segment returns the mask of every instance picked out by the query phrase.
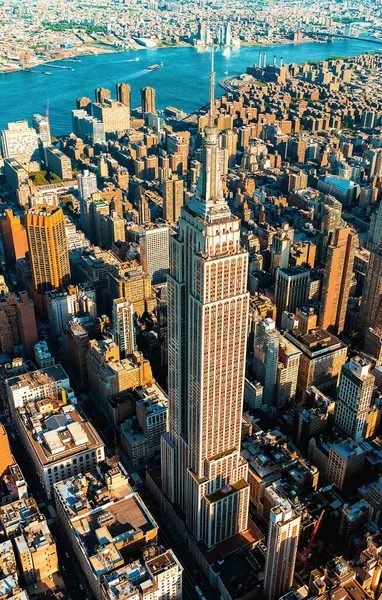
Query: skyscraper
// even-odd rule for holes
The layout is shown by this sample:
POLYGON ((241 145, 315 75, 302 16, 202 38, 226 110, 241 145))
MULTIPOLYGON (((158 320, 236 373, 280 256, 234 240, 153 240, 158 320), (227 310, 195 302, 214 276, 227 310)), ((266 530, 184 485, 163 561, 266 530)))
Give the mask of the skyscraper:
POLYGON ((89 236, 92 240, 95 239, 95 228, 92 195, 98 191, 97 182, 97 177, 95 173, 92 173, 87 170, 85 170, 77 176, 78 188, 80 205, 81 227, 85 234, 89 236))
POLYGON ((174 223, 178 221, 181 209, 184 203, 184 185, 183 180, 178 178, 176 175, 171 178, 163 182, 163 218, 167 221, 174 223))
POLYGON ((382 309, 381 305, 382 297, 382 244, 377 248, 373 249, 370 255, 370 260, 366 275, 362 298, 359 323, 359 327, 364 336, 368 327, 381 327, 382 323, 382 309))
POLYGON ((10 293, 0 296, 0 351, 12 353, 17 347, 17 356, 21 353, 29 358, 34 357, 34 346, 38 341, 38 336, 34 304, 25 291, 20 293, 18 297, 15 293, 10 293))
POLYGON ((8 129, 1 131, 1 139, 3 158, 14 158, 27 169, 32 170, 37 170, 39 163, 38 138, 35 129, 29 128, 28 121, 17 121, 19 122, 8 123, 8 129))
POLYGON ((149 113, 155 113, 155 89, 150 87, 145 87, 141 89, 141 92, 142 114, 149 113))
POLYGON ((106 99, 110 99, 111 95, 109 89, 105 88, 96 88, 95 91, 95 99, 96 103, 103 103, 106 99))
POLYGON ((317 259, 324 264, 326 259, 326 254, 327 248, 331 241, 332 236, 336 228, 341 227, 341 219, 342 207, 341 203, 332 196, 325 196, 321 204, 321 213, 319 229, 319 233, 317 247, 317 259))
POLYGON ((264 585, 264 595, 267 600, 278 600, 282 595, 291 590, 292 586, 298 542, 301 518, 293 509, 288 500, 280 499, 280 503, 272 508, 270 512, 270 516, 267 540, 267 552, 264 585))
POLYGON ((68 250, 65 227, 65 219, 61 207, 50 213, 31 210, 27 211, 25 219, 32 272, 34 287, 40 294, 53 289, 66 287, 70 282, 70 270, 68 250))
POLYGON ((278 409, 286 406, 295 399, 297 386, 298 374, 301 352, 288 340, 281 335, 280 340, 276 382, 276 405, 278 409))
POLYGON ((228 160, 227 168, 232 168, 236 165, 236 154, 238 138, 238 134, 229 129, 222 133, 221 142, 222 148, 227 150, 227 162, 228 160))
POLYGON ((284 268, 288 267, 289 263, 289 259, 291 244, 291 240, 288 234, 288 231, 280 228, 277 233, 273 236, 272 240, 271 253, 271 258, 272 274, 276 268, 284 268))
POLYGON ((248 255, 240 245, 240 225, 238 219, 232 215, 223 195, 220 170, 218 130, 215 126, 214 101, 214 74, 212 66, 210 81, 210 107, 208 125, 204 132, 201 173, 196 192, 187 206, 182 208, 177 236, 171 236, 170 274, 168 280, 169 432, 162 437, 162 478, 164 491, 171 501, 180 505, 186 516, 186 521, 196 540, 204 542, 209 548, 230 537, 247 529, 248 517, 249 487, 247 481, 248 465, 240 456, 243 393, 249 298, 246 288, 248 264, 248 255))
POLYGON ((253 373, 254 378, 258 380, 264 386, 263 395, 263 401, 270 406, 275 405, 275 391, 277 374, 280 339, 280 334, 276 327, 275 322, 270 318, 265 318, 255 325, 254 346, 253 373))
POLYGON ((278 321, 279 323, 283 311, 295 312, 296 308, 304 305, 308 299, 309 285, 309 271, 301 266, 296 266, 292 267, 280 268, 276 270, 275 296, 275 301, 277 308, 278 321))
POLYGON ((356 356, 343 366, 341 373, 337 400, 335 406, 335 424, 349 436, 353 438, 357 443, 362 442, 365 436, 368 416, 370 409, 375 378, 369 371, 370 365, 366 360, 356 356))
MULTIPOLYGON (((34 114, 32 118, 32 123, 33 127, 37 133, 43 150, 51 145, 51 141, 50 126, 48 115, 44 116, 38 114, 34 114)), ((42 157, 45 161, 45 156, 42 152, 42 157)))
POLYGON ((121 354, 121 359, 133 353, 136 349, 134 318, 134 304, 124 298, 119 298, 114 300, 113 301, 113 308, 112 313, 113 319, 114 335, 115 341, 119 346, 121 354))
POLYGON ((2 476, 5 471, 15 462, 11 452, 8 436, 5 427, 1 423, 0 428, 0 476, 2 476))
POLYGON ((90 198, 93 193, 98 191, 97 184, 97 178, 95 173, 92 173, 87 170, 85 170, 77 176, 78 188, 80 199, 86 199, 90 198))
POLYGON ((344 328, 345 319, 352 277, 355 251, 357 246, 358 238, 357 234, 350 228, 337 228, 334 233, 331 244, 327 248, 320 310, 319 315, 319 325, 325 329, 331 328, 336 333, 341 333, 344 328))
POLYGON ((131 88, 129 84, 125 83, 118 83, 116 86, 116 91, 117 101, 122 103, 130 108, 131 104, 131 88))
POLYGON ((139 239, 142 268, 151 275, 153 284, 165 283, 169 269, 169 227, 165 224, 151 224, 141 227, 139 239))
POLYGON ((28 249, 27 235, 25 230, 21 223, 20 217, 14 215, 12 209, 6 209, 4 215, 4 217, 0 218, 0 227, 7 264, 13 268, 16 260, 24 257, 28 249))

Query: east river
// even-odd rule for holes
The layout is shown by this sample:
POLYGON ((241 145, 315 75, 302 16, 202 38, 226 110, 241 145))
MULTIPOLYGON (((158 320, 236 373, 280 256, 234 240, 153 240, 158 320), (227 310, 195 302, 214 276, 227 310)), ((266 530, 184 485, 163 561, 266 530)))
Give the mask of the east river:
MULTIPOLYGON (((71 111, 75 106, 75 99, 80 96, 87 96, 94 100, 94 88, 99 87, 110 88, 114 97, 116 82, 128 82, 132 89, 132 107, 140 106, 140 88, 150 85, 156 89, 156 104, 158 110, 170 105, 191 113, 207 102, 210 54, 190 47, 175 47, 162 49, 123 52, 82 57, 80 62, 59 61, 35 67, 34 71, 49 71, 51 75, 22 71, 0 75, 1 108, 0 115, 0 129, 6 128, 8 122, 23 119, 31 119, 33 112, 45 113, 48 98, 50 103, 50 117, 52 134, 61 135, 71 131, 71 111), (147 72, 147 65, 164 62, 163 68, 147 72), (74 70, 51 67, 52 65, 70 67, 74 70)), ((215 54, 216 94, 221 96, 224 92, 217 82, 222 78, 245 72, 247 66, 256 63, 260 51, 266 51, 268 64, 272 62, 275 53, 278 63, 282 56, 285 63, 325 60, 333 56, 352 56, 382 49, 380 44, 356 40, 344 39, 326 43, 315 43, 289 44, 267 47, 254 46, 237 49, 218 49, 215 54)))

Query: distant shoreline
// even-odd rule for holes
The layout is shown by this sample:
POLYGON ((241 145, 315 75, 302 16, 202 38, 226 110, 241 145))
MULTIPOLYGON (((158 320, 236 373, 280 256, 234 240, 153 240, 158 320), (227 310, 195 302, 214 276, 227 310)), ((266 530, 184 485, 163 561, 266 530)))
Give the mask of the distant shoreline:
MULTIPOLYGON (((82 57, 92 56, 96 56, 100 54, 113 54, 125 52, 131 52, 147 50, 156 50, 176 48, 194 48, 198 51, 206 50, 209 46, 201 46, 199 47, 187 42, 165 43, 160 43, 152 48, 145 47, 138 44, 133 48, 122 48, 100 42, 99 43, 83 44, 76 53, 77 48, 73 47, 73 52, 64 57, 47 58, 47 59, 30 66, 25 66, 8 70, 1 70, 0 75, 21 72, 40 67, 52 62, 70 60, 81 60, 82 57), (90 51, 85 51, 87 47, 90 51), (79 50, 85 50, 83 53, 79 50)), ((316 40, 306 37, 297 42, 287 39, 270 43, 262 42, 241 42, 240 46, 232 47, 216 46, 222 49, 238 50, 249 47, 270 48, 282 45, 293 45, 297 46, 308 43, 321 44, 326 44, 330 41, 316 40)), ((361 41, 373 43, 377 45, 382 43, 375 40, 368 40, 357 38, 361 41)), ((367 53, 382 52, 376 49, 367 53)), ((344 55, 344 59, 353 55, 344 55)))
MULTIPOLYGON (((113 54, 125 52, 131 52, 147 50, 156 50, 176 48, 194 48, 198 51, 205 50, 207 46, 198 47, 186 42, 179 42, 171 44, 161 43, 153 48, 149 48, 139 45, 133 48, 118 48, 120 47, 104 44, 92 44, 87 47, 94 49, 94 51, 82 52, 73 52, 64 57, 47 58, 47 59, 30 66, 25 65, 24 67, 7 70, 1 70, 0 75, 4 75, 14 73, 26 71, 29 69, 35 69, 54 62, 69 60, 81 60, 82 57, 92 56, 96 56, 100 54, 113 54)), ((296 43, 291 40, 278 41, 273 43, 257 42, 242 42, 240 46, 236 47, 230 47, 216 46, 220 48, 227 49, 240 50, 241 47, 245 48, 250 47, 274 47, 280 45, 297 45, 309 42, 318 43, 322 43, 306 38, 296 43)), ((85 47, 81 46, 82 50, 85 47)))
POLYGON ((24 67, 7 70, 1 70, 0 75, 4 75, 12 73, 27 71, 30 69, 35 69, 54 62, 69 60, 78 61, 83 57, 92 56, 96 56, 102 54, 115 54, 125 52, 132 52, 144 50, 155 50, 185 47, 193 47, 193 44, 182 43, 168 44, 160 44, 153 48, 149 48, 138 45, 134 48, 118 48, 120 47, 104 44, 92 44, 87 47, 95 49, 94 51, 80 52, 73 52, 64 57, 59 57, 50 58, 29 66, 25 65, 24 67))

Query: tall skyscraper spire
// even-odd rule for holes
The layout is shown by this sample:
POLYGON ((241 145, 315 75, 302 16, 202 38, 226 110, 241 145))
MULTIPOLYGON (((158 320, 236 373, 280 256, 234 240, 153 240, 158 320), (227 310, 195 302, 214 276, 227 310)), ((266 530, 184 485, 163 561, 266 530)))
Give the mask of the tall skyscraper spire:
POLYGON ((170 238, 170 272, 167 285, 168 291, 169 432, 163 436, 161 457, 163 489, 170 501, 179 505, 184 512, 186 521, 196 540, 201 541, 209 548, 234 535, 239 534, 247 529, 249 497, 248 466, 240 454, 249 294, 247 290, 248 254, 240 245, 240 222, 231 213, 223 195, 218 129, 214 122, 214 68, 212 47, 210 81, 210 106, 207 125, 204 131, 201 174, 195 194, 181 211, 178 234, 170 238))
POLYGON ((204 135, 202 153, 202 166, 195 195, 190 199, 189 206, 191 210, 204 218, 211 220, 215 218, 229 217, 231 214, 223 194, 221 165, 222 167, 221 152, 219 145, 219 133, 215 123, 215 112, 214 89, 215 74, 214 69, 214 47, 212 44, 211 49, 211 61, 210 80, 208 121, 204 131, 204 135))
POLYGON ((214 87, 215 83, 214 60, 214 45, 212 42, 211 49, 211 60, 210 83, 210 98, 209 121, 209 127, 212 128, 215 126, 215 110, 214 87))

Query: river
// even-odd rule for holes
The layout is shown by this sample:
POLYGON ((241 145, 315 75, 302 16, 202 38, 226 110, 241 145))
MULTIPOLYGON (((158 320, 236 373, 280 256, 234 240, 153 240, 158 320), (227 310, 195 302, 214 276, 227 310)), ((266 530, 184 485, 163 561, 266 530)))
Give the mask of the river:
MULTIPOLYGON (((140 106, 140 88, 148 85, 156 88, 156 105, 158 110, 170 105, 175 106, 187 112, 192 112, 207 102, 208 97, 209 51, 202 52, 190 47, 173 47, 160 49, 124 52, 81 57, 81 62, 58 61, 52 64, 73 67, 74 70, 52 68, 48 64, 34 68, 40 71, 50 71, 51 75, 22 71, 0 75, 0 88, 2 100, 2 109, 0 113, 0 129, 6 128, 8 122, 23 119, 31 119, 31 115, 36 112, 45 113, 48 98, 50 103, 50 116, 52 135, 61 135, 71 131, 71 111, 75 106, 75 99, 80 96, 88 96, 93 100, 95 87, 110 88, 114 97, 116 82, 128 82, 132 88, 132 107, 140 106), (165 67, 149 72, 145 67, 162 61, 165 67)), ((218 49, 215 55, 216 93, 219 97, 224 92, 217 83, 221 78, 244 72, 247 66, 257 62, 259 51, 267 51, 267 63, 272 62, 274 53, 279 61, 282 56, 285 63, 302 63, 308 60, 323 60, 333 56, 352 56, 366 52, 382 50, 380 45, 355 39, 345 39, 324 43, 309 42, 300 44, 287 44, 270 47, 242 47, 238 49, 218 49)))

